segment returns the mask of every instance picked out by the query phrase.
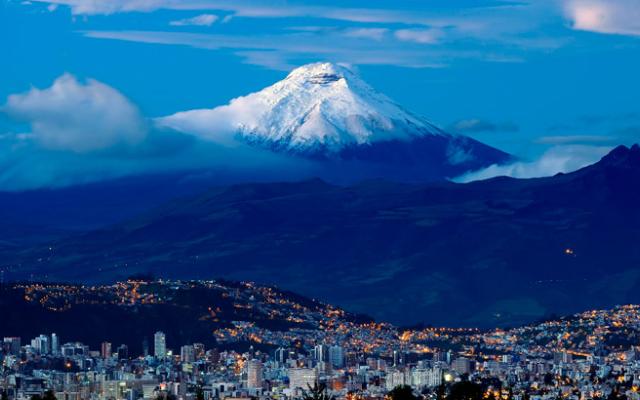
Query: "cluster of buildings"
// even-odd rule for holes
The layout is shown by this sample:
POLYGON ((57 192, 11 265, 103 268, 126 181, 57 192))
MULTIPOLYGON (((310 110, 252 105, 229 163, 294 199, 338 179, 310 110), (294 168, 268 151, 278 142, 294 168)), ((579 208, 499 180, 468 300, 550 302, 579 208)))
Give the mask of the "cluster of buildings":
POLYGON ((62 312, 78 304, 121 304, 125 307, 152 307, 157 304, 167 304, 182 290, 203 289, 218 291, 229 305, 226 310, 212 304, 205 308, 206 319, 215 323, 211 332, 216 344, 184 343, 159 331, 154 334, 152 343, 136 354, 125 344, 104 342, 92 349, 83 343, 63 341, 57 334, 43 334, 33 338, 4 337, 0 350, 0 393, 12 400, 30 399, 51 389, 58 400, 201 399, 299 399, 307 388, 319 382, 338 400, 383 399, 390 390, 400 385, 407 385, 428 400, 439 400, 456 382, 469 381, 479 384, 487 400, 598 400, 640 400, 640 307, 631 305, 608 310, 597 310, 508 330, 489 330, 442 328, 403 330, 389 324, 361 321, 334 307, 289 297, 277 290, 246 283, 231 285, 215 282, 158 282, 151 284, 128 282, 109 287, 25 286, 25 300, 38 303, 54 312, 62 312), (255 319, 222 320, 226 314, 234 318, 250 316, 255 319), (285 322, 275 325, 259 323, 266 320, 285 322))
POLYGON ((311 385, 322 384, 337 396, 346 396, 350 393, 359 393, 382 398, 389 389, 397 385, 408 384, 420 389, 438 386, 442 381, 447 363, 421 360, 413 364, 405 364, 404 357, 398 354, 390 360, 363 354, 346 353, 344 348, 338 344, 318 344, 310 348, 280 347, 271 352, 258 351, 251 347, 245 353, 231 350, 207 349, 200 343, 182 345, 175 351, 167 347, 167 336, 162 332, 155 332, 152 355, 131 355, 126 345, 115 346, 108 342, 103 342, 99 349, 91 349, 80 342, 61 343, 57 334, 41 335, 24 343, 20 337, 4 337, 0 353, 1 366, 0 391, 11 399, 28 399, 51 390, 59 400, 72 400, 89 399, 102 400, 175 398, 179 399, 300 398, 311 385))
MULTIPOLYGON (((630 400, 640 400, 640 348, 632 346, 621 351, 605 344, 592 353, 583 353, 573 350, 560 350, 543 353, 538 345, 545 329, 539 328, 521 328, 537 334, 523 341, 531 341, 531 350, 521 344, 513 346, 515 332, 492 331, 484 334, 463 335, 467 344, 429 352, 417 351, 409 345, 385 355, 347 349, 339 343, 319 343, 309 347, 300 346, 280 347, 272 351, 259 351, 251 347, 245 352, 207 348, 201 343, 183 344, 174 351, 167 346, 167 337, 162 331, 154 334, 153 354, 132 355, 125 345, 115 346, 105 341, 97 350, 76 342, 62 343, 57 334, 41 335, 24 342, 19 337, 4 337, 0 353, 1 366, 0 391, 13 400, 30 399, 51 390, 59 400, 122 400, 167 398, 172 399, 294 399, 303 397, 305 390, 317 383, 324 384, 337 399, 384 399, 387 392, 400 385, 410 385, 416 393, 435 400, 439 389, 466 380, 483 384, 486 398, 509 400, 610 399, 625 395, 630 400)), ((560 338, 569 339, 565 333, 560 338)))

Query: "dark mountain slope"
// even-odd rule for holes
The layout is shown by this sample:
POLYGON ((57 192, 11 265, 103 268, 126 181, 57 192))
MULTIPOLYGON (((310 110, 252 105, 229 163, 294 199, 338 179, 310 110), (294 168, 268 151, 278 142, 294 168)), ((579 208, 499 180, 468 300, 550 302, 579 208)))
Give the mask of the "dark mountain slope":
POLYGON ((12 266, 12 276, 37 275, 91 281, 108 280, 141 271, 167 277, 205 277, 218 276, 272 283, 336 303, 351 310, 402 323, 422 321, 449 324, 491 325, 497 323, 510 324, 539 318, 543 315, 640 300, 640 160, 640 147, 618 147, 599 162, 576 172, 547 178, 522 180, 503 178, 465 184, 408 185, 385 182, 370 182, 350 187, 337 187, 317 180, 297 183, 239 185, 215 189, 194 198, 177 201, 122 225, 53 243, 53 250, 30 250, 4 257, 12 266))

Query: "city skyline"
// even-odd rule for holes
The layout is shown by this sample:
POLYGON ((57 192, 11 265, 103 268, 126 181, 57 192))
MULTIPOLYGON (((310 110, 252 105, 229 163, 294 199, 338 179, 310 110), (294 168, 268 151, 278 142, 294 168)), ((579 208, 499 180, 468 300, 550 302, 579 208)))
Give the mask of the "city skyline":
POLYGON ((51 395, 70 400, 97 399, 165 398, 170 395, 178 399, 209 399, 226 397, 267 399, 275 397, 304 398, 318 385, 334 397, 343 398, 359 397, 380 398, 406 387, 427 399, 443 400, 470 383, 485 398, 491 395, 508 399, 570 397, 595 399, 605 396, 634 396, 637 391, 637 365, 640 349, 633 340, 625 342, 618 332, 640 333, 640 305, 627 305, 608 310, 594 310, 517 328, 479 330, 443 328, 397 329, 389 325, 361 324, 358 329, 369 329, 371 334, 387 330, 389 334, 383 339, 358 340, 347 330, 330 338, 320 333, 335 334, 330 326, 301 330, 302 345, 272 344, 264 333, 256 335, 232 335, 240 346, 244 340, 252 344, 246 351, 220 343, 211 348, 201 343, 179 343, 158 330, 155 334, 155 354, 132 354, 125 343, 118 346, 116 352, 111 353, 112 342, 101 342, 99 351, 86 345, 55 334, 41 334, 24 343, 18 336, 4 336, 0 352, 3 361, 0 391, 15 398, 51 395), (179 351, 167 349, 165 339, 174 343, 179 351), (367 342, 377 342, 378 347, 368 347, 367 342))

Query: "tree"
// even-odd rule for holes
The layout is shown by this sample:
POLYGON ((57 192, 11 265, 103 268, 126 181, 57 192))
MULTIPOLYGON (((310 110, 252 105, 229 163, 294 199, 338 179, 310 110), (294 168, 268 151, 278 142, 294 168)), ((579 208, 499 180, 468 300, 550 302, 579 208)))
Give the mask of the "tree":
POLYGON ((203 400, 205 399, 204 394, 204 392, 201 386, 198 386, 196 390, 196 400, 203 400))
POLYGON ((1 395, 0 396, 0 400, 9 400, 9 399, 8 395, 6 391, 3 391, 1 395))
POLYGON ((308 386, 308 390, 303 390, 303 400, 335 400, 335 397, 328 394, 326 389, 326 385, 322 384, 318 385, 317 381, 312 388, 309 384, 308 386))
POLYGON ((437 387, 436 392, 436 399, 439 400, 445 400, 446 398, 446 387, 444 383, 442 383, 437 387))
POLYGON ((42 398, 42 400, 57 400, 53 391, 51 390, 47 390, 44 394, 42 398))
POLYGON ((392 400, 416 400, 419 398, 413 394, 413 390, 410 386, 406 385, 399 385, 387 393, 387 396, 392 400))
POLYGON ((463 381, 454 384, 451 388, 449 395, 446 400, 483 400, 483 390, 481 386, 475 383, 467 381, 463 381))

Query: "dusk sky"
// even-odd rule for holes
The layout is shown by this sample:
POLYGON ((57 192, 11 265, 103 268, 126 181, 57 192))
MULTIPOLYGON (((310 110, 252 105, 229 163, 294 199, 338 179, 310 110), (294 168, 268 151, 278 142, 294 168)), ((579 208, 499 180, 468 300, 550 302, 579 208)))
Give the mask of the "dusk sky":
MULTIPOLYGON (((67 153, 81 154, 118 145, 124 132, 124 142, 137 142, 143 134, 145 120, 196 108, 212 108, 283 79, 292 68, 311 62, 326 61, 350 64, 374 88, 447 130, 465 134, 531 162, 547 154, 572 158, 576 165, 595 160, 614 145, 636 143, 640 137, 640 1, 631 0, 443 1, 368 1, 341 1, 89 0, 16 1, 2 0, 0 7, 0 46, 4 58, 0 65, 0 96, 2 100, 0 164, 6 172, 0 181, 9 187, 21 187, 18 181, 31 180, 25 187, 37 186, 53 177, 35 178, 37 166, 52 157, 60 161, 67 153), (105 95, 109 119, 89 140, 85 128, 93 122, 91 114, 70 124, 79 130, 66 132, 63 139, 42 126, 59 123, 59 116, 83 106, 82 98, 88 89, 105 95), (44 91, 57 80, 62 100, 54 108, 46 100, 56 93, 44 91), (38 145, 24 144, 31 135, 40 135, 38 145), (29 93, 33 87, 43 91, 29 93)), ((104 115, 99 107, 92 111, 104 115)))

